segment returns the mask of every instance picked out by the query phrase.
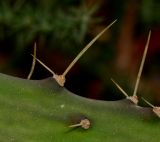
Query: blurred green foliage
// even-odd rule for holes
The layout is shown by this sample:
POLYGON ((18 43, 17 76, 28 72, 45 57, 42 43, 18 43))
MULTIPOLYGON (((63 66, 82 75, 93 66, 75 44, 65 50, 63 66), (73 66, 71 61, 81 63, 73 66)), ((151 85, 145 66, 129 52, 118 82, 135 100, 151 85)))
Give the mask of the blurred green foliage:
POLYGON ((160 1, 158 0, 142 0, 140 8, 141 19, 143 23, 144 22, 150 24, 159 24, 160 22, 160 14, 159 10, 160 8, 160 1))
POLYGON ((32 43, 40 38, 48 42, 52 42, 59 47, 70 47, 80 44, 83 40, 87 30, 89 24, 95 20, 92 20, 92 16, 96 10, 97 6, 92 7, 91 9, 87 9, 86 5, 82 1, 66 0, 62 1, 54 0, 55 1, 49 0, 39 0, 41 1, 33 0, 34 1, 18 0, 13 1, 11 0, 1 1, 0 4, 0 40, 9 40, 10 44, 15 47, 15 52, 20 51, 32 43))
MULTIPOLYGON (((23 49, 31 45, 36 41, 41 40, 50 45, 54 45, 54 48, 62 49, 68 52, 72 52, 74 46, 83 46, 84 38, 87 32, 89 26, 94 23, 106 18, 105 15, 107 15, 103 9, 107 6, 105 10, 109 13, 111 10, 111 16, 117 16, 111 19, 122 17, 124 14, 124 6, 130 1, 117 1, 115 0, 106 2, 102 1, 100 7, 99 2, 93 1, 92 7, 87 7, 86 1, 80 0, 65 0, 61 1, 55 0, 13 0, 6 0, 4 1, 0 1, 0 42, 5 41, 11 45, 9 46, 14 46, 14 52, 22 53, 23 49), (99 11, 102 11, 102 17, 95 18, 94 14, 99 11), (107 11, 108 8, 110 11, 107 11)), ((140 2, 136 2, 139 10, 139 20, 142 26, 147 23, 151 25, 152 24, 159 23, 160 15, 159 11, 160 3, 158 0, 143 0, 140 2)))

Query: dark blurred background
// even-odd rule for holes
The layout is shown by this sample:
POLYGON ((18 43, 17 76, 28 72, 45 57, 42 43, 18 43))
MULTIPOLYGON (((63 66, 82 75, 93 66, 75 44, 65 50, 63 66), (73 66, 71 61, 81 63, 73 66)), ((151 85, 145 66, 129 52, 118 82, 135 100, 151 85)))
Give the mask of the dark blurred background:
MULTIPOLYGON (((132 95, 138 71, 149 30, 152 30, 150 45, 141 80, 138 92, 138 95, 143 97, 155 104, 160 104, 160 94, 159 90, 160 86, 160 11, 160 0, 125 0, 121 1, 115 0, 61 0, 6 0, 4 1, 0 1, 0 71, 3 73, 23 78, 27 78, 32 62, 32 58, 30 54, 33 53, 34 42, 37 42, 37 57, 57 73, 61 74, 69 64, 88 42, 92 39, 104 28, 115 19, 119 21, 115 24, 102 36, 98 40, 83 56, 67 75, 65 87, 69 90, 79 95, 91 98, 105 100, 117 100, 125 97, 122 94, 109 79, 113 78, 119 83, 128 94, 132 95)), ((42 79, 51 76, 49 72, 37 63, 35 69, 32 79, 42 79)))

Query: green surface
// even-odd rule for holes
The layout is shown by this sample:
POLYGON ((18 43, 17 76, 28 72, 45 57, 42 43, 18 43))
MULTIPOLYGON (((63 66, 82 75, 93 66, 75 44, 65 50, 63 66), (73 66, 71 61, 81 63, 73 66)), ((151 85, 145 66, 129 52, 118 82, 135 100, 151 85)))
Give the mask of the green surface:
POLYGON ((73 94, 68 91, 64 88, 60 87, 55 83, 54 79, 50 78, 43 80, 37 81, 27 80, 9 76, 8 75, 0 74, 0 141, 3 142, 62 142, 119 142, 157 142, 160 138, 159 131, 160 133, 160 120, 152 112, 150 108, 144 108, 136 106, 128 100, 112 101, 108 102, 104 101, 99 101, 83 98, 73 94), (80 128, 73 129, 69 128, 70 122, 76 118, 80 118, 86 116, 91 122, 91 127, 87 130, 80 128))

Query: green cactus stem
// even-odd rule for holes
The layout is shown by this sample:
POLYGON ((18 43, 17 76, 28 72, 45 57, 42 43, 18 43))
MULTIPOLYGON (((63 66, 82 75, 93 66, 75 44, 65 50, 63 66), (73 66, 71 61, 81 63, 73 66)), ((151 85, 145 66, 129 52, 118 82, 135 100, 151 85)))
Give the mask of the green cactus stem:
POLYGON ((105 101, 95 100, 84 98, 72 93, 63 87, 60 86, 52 77, 42 80, 32 80, 22 79, 14 77, 8 75, 0 74, 0 140, 3 142, 8 142, 12 141, 21 142, 26 142, 30 141, 35 142, 52 142, 50 141, 59 142, 76 142, 74 141, 93 142, 111 141, 113 142, 122 141, 139 142, 141 141, 146 142, 150 141, 153 142, 157 142, 160 138, 159 132, 160 128, 160 123, 159 118, 152 110, 152 108, 145 107, 141 107, 136 105, 129 100, 125 99, 117 101, 105 101), (83 129, 82 127, 70 128, 69 126, 77 123, 77 119, 82 120, 82 118, 87 118, 90 122, 90 127, 87 129, 83 129))

